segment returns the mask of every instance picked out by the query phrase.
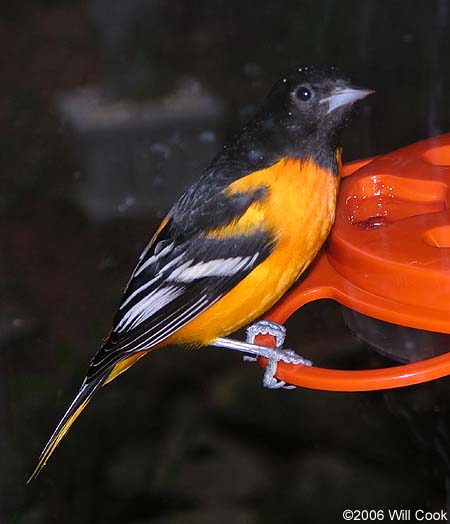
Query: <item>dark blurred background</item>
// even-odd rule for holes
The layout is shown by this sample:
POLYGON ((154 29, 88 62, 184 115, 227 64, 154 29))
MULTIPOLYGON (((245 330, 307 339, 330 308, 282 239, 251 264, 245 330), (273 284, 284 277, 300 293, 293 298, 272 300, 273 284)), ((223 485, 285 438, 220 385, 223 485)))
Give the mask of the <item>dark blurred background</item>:
MULTIPOLYGON (((342 509, 447 508, 449 501, 448 416, 448 380, 443 380, 407 389, 370 393, 340 394, 306 390, 266 391, 261 386, 262 370, 221 349, 205 349, 194 352, 172 347, 150 355, 95 398, 35 483, 24 485, 43 446, 81 382, 94 349, 107 330, 134 262, 168 207, 257 106, 274 81, 288 69, 308 64, 337 66, 358 83, 378 92, 361 106, 345 136, 345 160, 380 154, 450 129, 450 4, 449 0, 378 2, 374 0, 221 1, 84 0, 3 2, 0 13, 1 74, 0 91, 0 220, 0 522, 9 524, 86 523, 276 524, 341 522, 342 509)), ((325 354, 337 368, 365 368, 384 364, 376 353, 352 336, 343 323, 339 307, 329 301, 307 306, 289 322, 288 345, 318 362, 325 354)))

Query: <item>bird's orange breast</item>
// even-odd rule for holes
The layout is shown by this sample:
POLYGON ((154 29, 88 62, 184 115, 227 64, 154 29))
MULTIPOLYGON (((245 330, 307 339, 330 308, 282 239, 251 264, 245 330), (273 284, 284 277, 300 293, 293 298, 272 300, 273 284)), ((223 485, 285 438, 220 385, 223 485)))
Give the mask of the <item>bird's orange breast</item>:
POLYGON ((269 168, 255 172, 232 183, 226 191, 230 194, 266 188, 265 198, 252 204, 240 218, 223 227, 210 231, 209 235, 218 239, 242 235, 250 235, 258 230, 266 231, 276 240, 272 253, 226 295, 204 312, 170 337, 167 343, 185 343, 197 345, 206 345, 219 337, 223 337, 254 320, 270 308, 281 297, 303 272, 315 256, 325 240, 333 223, 339 178, 330 171, 322 168, 309 159, 303 160, 285 158, 269 168))

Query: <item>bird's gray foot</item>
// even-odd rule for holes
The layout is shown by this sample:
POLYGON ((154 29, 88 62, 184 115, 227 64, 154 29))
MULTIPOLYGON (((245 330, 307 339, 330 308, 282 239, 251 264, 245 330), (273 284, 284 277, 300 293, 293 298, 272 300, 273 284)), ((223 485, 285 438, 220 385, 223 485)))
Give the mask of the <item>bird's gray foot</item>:
MULTIPOLYGON (((283 326, 274 322, 263 320, 248 327, 246 331, 246 342, 250 344, 254 344, 255 337, 259 335, 272 335, 275 339, 276 345, 276 349, 271 349, 272 354, 266 357, 268 361, 263 379, 263 386, 272 389, 294 389, 297 387, 287 384, 283 381, 278 380, 275 376, 278 362, 281 361, 294 364, 312 365, 311 361, 305 359, 294 352, 283 348, 286 335, 286 328, 283 326)), ((257 357, 243 356, 244 361, 256 361, 257 357)))
POLYGON ((239 351, 245 353, 243 360, 255 362, 260 356, 268 360, 264 375, 263 382, 264 387, 272 389, 294 389, 295 386, 286 384, 284 381, 279 381, 275 376, 278 362, 281 361, 290 364, 300 364, 308 366, 312 365, 311 361, 307 360, 291 350, 282 348, 285 338, 286 332, 285 327, 273 322, 264 320, 252 325, 247 329, 247 338, 245 342, 227 338, 218 338, 210 345, 214 346, 239 351), (258 334, 268 334, 274 337, 276 342, 276 348, 258 345, 253 342, 258 334))
POLYGON ((257 335, 272 335, 275 339, 277 349, 278 348, 282 348, 286 337, 286 329, 284 326, 274 322, 265 320, 262 320, 249 326, 246 330, 246 341, 253 344, 255 339, 257 335))

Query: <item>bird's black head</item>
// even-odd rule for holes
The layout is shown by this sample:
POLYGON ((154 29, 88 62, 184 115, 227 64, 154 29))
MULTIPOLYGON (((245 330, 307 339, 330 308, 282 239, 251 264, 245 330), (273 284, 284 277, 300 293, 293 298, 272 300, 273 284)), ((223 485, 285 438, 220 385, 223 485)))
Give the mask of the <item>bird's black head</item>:
POLYGON ((306 154, 309 148, 317 150, 328 146, 335 149, 339 144, 340 132, 354 102, 367 96, 373 91, 352 86, 349 80, 343 76, 333 68, 325 69, 318 69, 310 67, 303 67, 280 79, 274 86, 258 113, 257 118, 263 127, 273 127, 277 134, 281 135, 283 141, 300 154, 306 154))
POLYGON ((343 76, 333 68, 323 69, 303 67, 281 78, 274 86, 268 96, 254 116, 223 150, 214 159, 206 171, 206 175, 214 174, 216 183, 220 175, 225 183, 230 180, 258 170, 266 168, 283 158, 311 158, 320 166, 338 174, 338 166, 336 156, 336 148, 340 146, 340 132, 354 102, 367 96, 374 91, 355 87, 343 76))

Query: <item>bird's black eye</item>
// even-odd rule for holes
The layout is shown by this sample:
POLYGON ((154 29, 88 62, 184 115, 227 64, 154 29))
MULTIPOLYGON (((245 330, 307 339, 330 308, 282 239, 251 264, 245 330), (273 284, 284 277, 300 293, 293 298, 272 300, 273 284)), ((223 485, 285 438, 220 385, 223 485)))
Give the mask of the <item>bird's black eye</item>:
POLYGON ((311 97, 312 95, 311 90, 304 86, 301 86, 296 90, 295 95, 299 100, 304 101, 308 101, 311 97))

